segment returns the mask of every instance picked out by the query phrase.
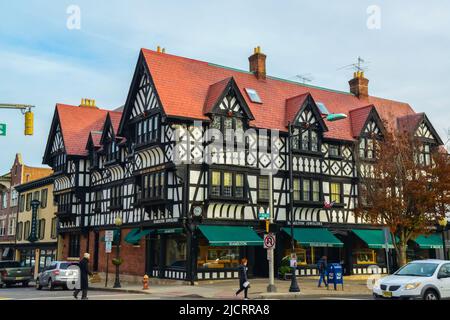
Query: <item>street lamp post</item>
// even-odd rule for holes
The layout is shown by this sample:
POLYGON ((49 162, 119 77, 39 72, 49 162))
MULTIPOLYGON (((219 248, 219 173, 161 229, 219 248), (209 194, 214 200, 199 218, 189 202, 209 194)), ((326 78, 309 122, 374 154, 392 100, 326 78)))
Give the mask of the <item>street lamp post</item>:
MULTIPOLYGON (((293 180, 293 168, 292 139, 298 136, 302 136, 304 132, 305 132, 311 128, 308 124, 301 128, 299 133, 294 135, 292 131, 292 125, 289 121, 288 128, 288 154, 289 176, 289 189, 290 193, 289 198, 290 225, 291 241, 291 258, 296 257, 295 250, 294 227, 294 217, 293 180)), ((288 292, 300 292, 296 276, 296 272, 297 268, 295 263, 292 268, 291 284, 288 292)), ((330 122, 338 121, 347 118, 347 114, 330 114, 322 118, 330 122)))
POLYGON ((118 232, 118 236, 116 246, 116 261, 115 265, 116 267, 115 282, 113 288, 121 288, 120 279, 120 269, 119 271, 120 265, 120 260, 119 262, 120 256, 120 249, 121 237, 121 233, 122 219, 118 216, 115 220, 115 224, 117 228, 118 232))
POLYGON ((439 226, 440 224, 442 232, 443 250, 443 256, 444 260, 448 260, 448 256, 446 248, 446 239, 445 235, 446 229, 448 222, 447 218, 443 218, 443 219, 439 221, 439 226))

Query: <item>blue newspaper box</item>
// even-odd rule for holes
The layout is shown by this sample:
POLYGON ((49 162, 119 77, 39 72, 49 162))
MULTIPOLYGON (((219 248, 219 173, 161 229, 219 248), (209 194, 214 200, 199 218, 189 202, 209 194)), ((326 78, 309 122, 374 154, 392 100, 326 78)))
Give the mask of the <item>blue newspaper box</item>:
POLYGON ((343 273, 343 267, 338 263, 333 263, 328 265, 328 276, 327 274, 328 282, 328 289, 331 283, 332 284, 334 285, 334 289, 337 290, 337 285, 340 284, 342 285, 342 289, 344 288, 343 273))

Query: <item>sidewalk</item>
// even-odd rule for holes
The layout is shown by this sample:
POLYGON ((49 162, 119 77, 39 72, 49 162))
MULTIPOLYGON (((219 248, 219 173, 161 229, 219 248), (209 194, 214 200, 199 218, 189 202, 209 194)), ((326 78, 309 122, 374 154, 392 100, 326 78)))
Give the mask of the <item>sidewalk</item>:
MULTIPOLYGON (((238 286, 238 280, 218 280, 216 281, 199 282, 194 286, 174 282, 173 284, 151 285, 149 290, 142 290, 142 285, 134 284, 122 283, 122 288, 118 289, 112 288, 112 282, 109 283, 108 288, 104 288, 104 281, 90 284, 90 288, 94 290, 120 291, 130 293, 139 293, 153 295, 156 297, 167 298, 172 298, 177 297, 181 298, 204 299, 214 299, 241 300, 242 296, 237 298, 234 294, 238 286)), ((337 292, 331 285, 328 291, 325 287, 319 288, 317 286, 318 277, 298 278, 298 282, 301 292, 299 293, 289 293, 290 281, 275 280, 275 284, 277 288, 277 293, 267 293, 268 279, 252 279, 249 294, 252 299, 294 299, 299 296, 340 296, 344 297, 350 295, 371 295, 371 291, 367 286, 367 277, 356 276, 358 277, 345 277, 344 292, 341 286, 337 287, 337 292)))

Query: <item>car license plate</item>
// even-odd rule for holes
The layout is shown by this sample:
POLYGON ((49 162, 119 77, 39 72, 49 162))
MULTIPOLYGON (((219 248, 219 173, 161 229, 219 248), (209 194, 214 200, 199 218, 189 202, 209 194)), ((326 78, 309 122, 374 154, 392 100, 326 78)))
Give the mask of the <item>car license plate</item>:
POLYGON ((384 291, 383 293, 383 297, 390 298, 392 298, 392 292, 388 291, 384 291))
POLYGON ((16 277, 15 280, 19 281, 24 279, 24 277, 16 277))

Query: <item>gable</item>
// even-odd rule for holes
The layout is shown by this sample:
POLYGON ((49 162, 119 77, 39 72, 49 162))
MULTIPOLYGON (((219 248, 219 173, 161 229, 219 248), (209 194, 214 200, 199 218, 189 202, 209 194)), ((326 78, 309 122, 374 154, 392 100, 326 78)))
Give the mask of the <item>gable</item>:
POLYGON ((433 139, 434 141, 434 137, 431 131, 427 125, 425 124, 427 123, 422 122, 417 129, 415 133, 416 138, 417 137, 429 139, 433 139))
POLYGON ((363 131, 363 135, 370 136, 377 136, 381 134, 381 130, 375 120, 369 120, 365 127, 363 131))
POLYGON ((210 113, 232 115, 240 117, 245 117, 251 120, 254 119, 253 115, 245 101, 235 81, 232 77, 223 80, 210 86, 206 98, 204 106, 204 114, 209 115, 210 113))
POLYGON ((294 103, 294 108, 300 108, 294 119, 294 125, 299 125, 303 124, 316 125, 323 131, 327 131, 328 129, 312 96, 308 94, 306 97, 301 97, 302 105, 297 105, 298 101, 294 98, 291 103, 294 103))
POLYGON ((51 154, 54 154, 60 152, 64 150, 64 143, 60 127, 59 123, 56 128, 54 137, 51 150, 51 154))

